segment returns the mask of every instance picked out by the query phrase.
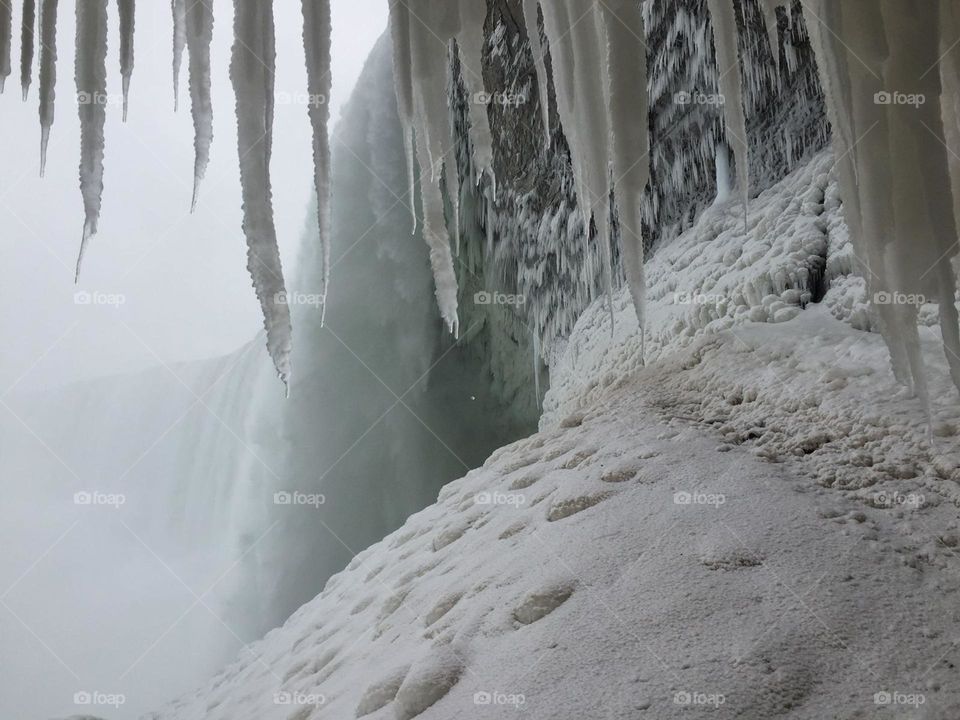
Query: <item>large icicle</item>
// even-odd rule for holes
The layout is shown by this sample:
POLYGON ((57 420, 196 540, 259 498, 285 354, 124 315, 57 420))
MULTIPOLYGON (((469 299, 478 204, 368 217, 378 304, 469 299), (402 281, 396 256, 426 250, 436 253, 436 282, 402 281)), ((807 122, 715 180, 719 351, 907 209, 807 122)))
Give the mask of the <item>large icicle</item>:
POLYGON ((417 220, 415 205, 415 168, 413 114, 413 79, 410 16, 410 12, 405 2, 398 0, 393 0, 390 6, 390 27, 392 43, 394 79, 399 118, 401 125, 408 172, 408 204, 410 208, 413 228, 412 232, 416 232, 417 220))
POLYGON ((189 68, 189 84, 191 100, 191 112, 194 128, 194 145, 195 153, 194 178, 191 205, 191 213, 195 210, 198 199, 199 187, 208 166, 213 135, 213 112, 211 96, 211 73, 210 50, 214 24, 212 0, 190 0, 185 21, 189 68))
POLYGON ((136 0, 117 0, 120 31, 120 62, 122 82, 123 106, 123 112, 122 116, 123 122, 127 122, 129 88, 134 65, 135 1, 136 0))
POLYGON ((11 51, 12 29, 12 0, 3 0, 0 4, 0 94, 4 89, 6 79, 11 73, 11 51))
POLYGON ((780 58, 779 35, 779 30, 777 8, 783 4, 783 0, 760 0, 760 6, 763 13, 769 40, 769 44, 777 71, 777 75, 779 79, 780 58))
POLYGON ((322 250, 322 308, 321 325, 325 319, 330 279, 331 256, 330 217, 330 163, 331 155, 327 128, 330 115, 328 101, 331 89, 331 14, 329 0, 303 0, 302 7, 304 26, 303 33, 308 81, 308 112, 312 127, 313 140, 314 181, 317 198, 317 214, 319 238, 322 250))
POLYGON ((956 253, 957 227, 947 142, 958 130, 943 123, 952 116, 948 104, 957 77, 937 62, 951 62, 940 56, 957 38, 942 35, 952 23, 946 3, 900 3, 884 0, 879 7, 819 0, 804 8, 821 73, 835 139, 846 218, 873 297, 897 377, 904 382, 912 382, 916 394, 929 405, 916 321, 920 297, 940 301, 942 334, 954 381, 960 386, 960 346, 954 302, 956 287, 950 260, 956 253), (949 79, 941 86, 941 72, 949 79), (830 31, 817 27, 822 22, 830 31))
POLYGON ((179 104, 179 84, 183 53, 187 43, 186 18, 187 0, 171 0, 171 7, 173 22, 173 58, 172 65, 175 108, 177 111, 179 104))
POLYGON ((541 41, 539 19, 539 0, 523 0, 523 11, 526 28, 534 60, 539 92, 539 97, 545 144, 548 148, 551 140, 549 117, 549 104, 548 81, 545 59, 546 50, 541 41))
POLYGON ((230 74, 236 97, 236 110, 238 126, 238 147, 243 203, 243 229, 248 245, 248 268, 263 311, 267 340, 267 347, 281 380, 289 388, 291 340, 290 310, 285 301, 285 291, 273 217, 272 198, 269 167, 270 161, 273 102, 272 95, 275 60, 275 38, 271 0, 234 0, 234 40, 230 74))
POLYGON ((719 87, 724 99, 723 105, 727 139, 734 152, 739 187, 743 200, 744 222, 746 225, 749 194, 749 166, 745 114, 743 103, 743 93, 739 62, 737 25, 733 0, 708 0, 716 54, 719 87))
POLYGON ((435 280, 435 291, 441 315, 452 333, 457 337, 459 329, 456 273, 454 269, 450 238, 446 226, 443 197, 440 187, 443 163, 452 146, 446 91, 449 62, 449 43, 461 29, 458 3, 433 0, 417 6, 417 14, 409 19, 413 88, 413 107, 417 136, 417 155, 421 171, 421 192, 423 219, 423 234, 430 250, 430 258, 435 280))
POLYGON ((609 104, 612 150, 612 167, 615 194, 619 215, 621 244, 625 271, 641 330, 644 326, 645 285, 643 264, 644 258, 640 205, 643 192, 649 178, 649 164, 648 110, 645 33, 642 14, 637 3, 632 0, 605 0, 602 14, 607 36, 607 62, 610 76, 609 104))
MULTIPOLYGON (((35 24, 36 7, 35 0, 23 0, 21 26, 21 84, 23 100, 26 101, 32 78, 32 71, 34 52, 35 24)), ((0 0, 5 3, 12 2, 12 0, 0 0)))
POLYGON ((78 276, 89 238, 97 232, 103 189, 104 138, 106 82, 107 20, 107 0, 86 0, 76 5, 76 64, 75 75, 81 131, 81 157, 79 169, 80 186, 84 204, 85 218, 82 239, 76 270, 78 276))
POLYGON ((56 47, 56 37, 58 0, 43 0, 40 12, 40 43, 39 93, 40 97, 39 111, 41 130, 41 149, 40 176, 44 176, 49 137, 54 120, 55 102, 56 67, 57 58, 56 47))
POLYGON ((492 160, 492 139, 489 121, 488 104, 491 98, 486 92, 482 67, 482 51, 484 43, 484 24, 487 13, 486 3, 473 0, 460 0, 460 31, 457 37, 460 52, 462 76, 470 94, 469 103, 469 113, 471 128, 471 135, 478 183, 483 172, 493 173, 492 160))
POLYGON ((569 144, 576 182, 578 204, 583 218, 584 233, 589 237, 591 217, 594 221, 601 247, 612 328, 613 322, 612 295, 612 267, 609 230, 610 162, 610 135, 608 67, 605 35, 596 2, 585 4, 577 0, 558 0, 543 5, 554 72, 558 108, 563 129, 569 144))

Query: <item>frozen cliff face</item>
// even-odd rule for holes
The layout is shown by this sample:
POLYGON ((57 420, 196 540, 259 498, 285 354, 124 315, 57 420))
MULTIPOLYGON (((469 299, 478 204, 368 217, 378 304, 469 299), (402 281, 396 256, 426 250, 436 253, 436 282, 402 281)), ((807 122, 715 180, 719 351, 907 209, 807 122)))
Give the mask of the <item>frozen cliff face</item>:
MULTIPOLYGON (((549 44, 540 24, 538 30, 544 50, 548 87, 541 93, 535 59, 521 0, 488 0, 482 68, 486 85, 499 91, 479 99, 467 90, 455 55, 451 63, 450 100, 453 132, 458 144, 459 206, 463 228, 459 260, 490 289, 523 297, 522 312, 494 312, 504 336, 498 343, 513 350, 490 362, 495 377, 507 377, 507 366, 529 356, 532 335, 539 355, 547 364, 586 306, 604 291, 602 249, 593 226, 588 239, 580 214, 568 144, 557 113, 549 44), (471 102, 487 101, 497 188, 476 178, 469 135, 471 102), (544 143, 543 116, 549 117, 549 146, 544 143), (545 96, 549 107, 546 115, 540 105, 545 96)), ((651 178, 641 206, 647 247, 668 243, 691 224, 718 195, 717 157, 721 162, 719 193, 723 193, 733 170, 724 138, 710 23, 705 0, 644 1, 642 5, 647 34, 651 178)), ((798 1, 778 12, 776 63, 763 13, 755 0, 736 4, 749 148, 751 196, 771 186, 828 142, 829 132, 814 59, 798 1)), ((623 284, 616 213, 612 215, 614 285, 623 284)), ((461 270, 461 313, 470 313, 470 285, 464 289, 461 270)))

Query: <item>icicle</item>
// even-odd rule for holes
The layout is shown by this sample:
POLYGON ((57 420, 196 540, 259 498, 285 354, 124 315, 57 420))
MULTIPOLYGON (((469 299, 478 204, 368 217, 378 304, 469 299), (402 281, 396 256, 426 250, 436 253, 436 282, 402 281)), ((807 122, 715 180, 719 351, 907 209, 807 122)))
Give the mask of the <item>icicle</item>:
POLYGON ((39 112, 41 129, 41 149, 40 176, 44 175, 49 138, 54 119, 56 72, 57 55, 56 50, 56 36, 58 0, 43 0, 40 13, 40 24, 41 28, 40 39, 41 44, 40 53, 39 86, 40 104, 39 112))
POLYGON ((539 410, 541 402, 540 381, 540 341, 539 334, 535 326, 531 331, 532 337, 533 363, 534 386, 536 402, 536 406, 539 410))
POLYGON ((268 350, 280 377, 289 391, 291 337, 290 312, 285 300, 285 291, 274 223, 269 168, 270 163, 273 102, 271 98, 275 60, 275 39, 271 0, 234 0, 234 40, 230 74, 236 97, 241 185, 243 194, 243 229, 248 245, 248 267, 264 316, 268 350))
POLYGON ((769 44, 777 72, 777 77, 779 82, 780 57, 779 34, 777 8, 782 5, 782 0, 760 0, 760 6, 763 13, 769 40, 769 44))
POLYGON ((327 102, 331 88, 331 17, 329 0, 303 0, 302 7, 304 22, 303 34, 308 80, 308 112, 313 131, 313 152, 315 189, 317 197, 318 228, 323 260, 321 325, 325 319, 330 278, 331 252, 330 223, 330 149, 327 128, 330 113, 327 102))
POLYGON ((120 60, 122 83, 123 104, 122 119, 126 123, 128 112, 128 101, 130 82, 134 66, 134 41, 135 19, 135 0, 117 0, 120 30, 120 60))
POLYGON ((548 80, 545 59, 546 48, 542 44, 540 32, 539 17, 539 5, 538 0, 523 0, 523 12, 531 49, 534 59, 539 92, 539 98, 542 122, 544 133, 545 146, 549 148, 551 140, 549 117, 549 103, 548 80))
POLYGON ((173 80, 175 105, 173 110, 177 111, 179 106, 179 81, 183 52, 186 46, 187 39, 186 30, 186 0, 171 0, 171 6, 173 21, 173 80))
MULTIPOLYGON (((24 0, 22 8, 21 41, 21 83, 23 100, 26 101, 32 77, 32 69, 34 52, 35 20, 36 9, 35 0, 24 0)), ((0 0, 4 3, 12 3, 13 0, 0 0)))
POLYGON ((3 91, 6 79, 11 73, 11 50, 12 28, 12 0, 3 0, 0 4, 0 93, 4 92, 3 91))
POLYGON ((103 188, 104 137, 106 84, 107 16, 107 0, 87 0, 76 5, 76 84, 81 132, 81 159, 79 169, 80 186, 85 212, 83 233, 76 271, 78 276, 88 241, 97 231, 103 188))
POLYGON ((644 326, 645 284, 643 263, 644 259, 640 206, 642 195, 649 178, 648 102, 645 33, 643 18, 638 5, 632 0, 605 0, 602 13, 607 39, 607 66, 609 70, 609 112, 612 146, 611 150, 614 191, 619 213, 621 245, 626 276, 641 330, 644 326))
POLYGON ((473 0, 460 0, 460 31, 457 37, 461 60, 461 73, 469 93, 469 115, 471 127, 470 131, 478 179, 483 172, 493 172, 492 164, 493 152, 488 107, 490 97, 486 92, 482 67, 482 51, 484 43, 484 27, 487 11, 486 3, 473 0))
POLYGON ((405 2, 395 0, 390 7, 390 27, 392 43, 394 76, 398 110, 401 126, 408 173, 408 203, 411 211, 412 233, 417 231, 417 218, 415 208, 415 170, 413 116, 413 76, 410 28, 410 12, 405 2))
POLYGON ((185 19, 186 41, 188 52, 191 111, 194 128, 194 138, 195 160, 191 212, 195 210, 198 199, 199 187, 207 169, 213 137, 213 113, 211 95, 211 77, 210 48, 214 24, 212 0, 191 0, 185 19))
MULTIPOLYGON (((450 245, 450 238, 446 230, 443 196, 438 185, 445 155, 450 151, 452 143, 446 93, 446 80, 449 64, 449 43, 461 29, 458 3, 438 1, 423 6, 416 22, 409 21, 410 54, 412 62, 412 105, 417 129, 417 155, 423 177, 430 168, 431 182, 421 181, 421 193, 424 237, 429 247, 438 307, 452 334, 458 336, 457 297, 457 282, 450 245)), ((399 19, 400 15, 393 15, 391 19, 399 19)), ((402 34, 402 29, 394 34, 402 34)))
POLYGON ((717 60, 718 82, 724 101, 723 105, 727 139, 734 152, 738 181, 743 200, 744 224, 746 229, 749 192, 749 165, 744 102, 738 55, 738 34, 733 0, 708 0, 717 60))

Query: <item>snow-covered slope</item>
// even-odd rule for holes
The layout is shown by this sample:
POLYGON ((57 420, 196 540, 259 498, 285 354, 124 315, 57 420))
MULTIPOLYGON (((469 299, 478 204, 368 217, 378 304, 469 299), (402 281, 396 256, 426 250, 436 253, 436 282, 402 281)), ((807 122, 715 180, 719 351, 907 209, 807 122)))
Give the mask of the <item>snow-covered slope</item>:
POLYGON ((852 275, 830 162, 821 156, 752 203, 745 233, 739 204, 716 207, 651 261, 651 323, 644 367, 627 290, 620 294, 613 334, 600 300, 583 315, 553 369, 554 377, 540 433, 499 450, 479 469, 444 487, 436 504, 411 517, 401 529, 358 555, 320 594, 200 690, 147 717, 153 720, 272 718, 478 718, 511 716, 516 709, 531 718, 671 718, 703 711, 717 718, 792 718, 956 717, 960 711, 955 630, 960 536, 956 508, 960 417, 935 335, 923 335, 935 402, 931 429, 921 406, 894 381, 883 340, 871 331, 861 286, 852 275), (697 295, 694 305, 682 305, 676 293, 697 295))

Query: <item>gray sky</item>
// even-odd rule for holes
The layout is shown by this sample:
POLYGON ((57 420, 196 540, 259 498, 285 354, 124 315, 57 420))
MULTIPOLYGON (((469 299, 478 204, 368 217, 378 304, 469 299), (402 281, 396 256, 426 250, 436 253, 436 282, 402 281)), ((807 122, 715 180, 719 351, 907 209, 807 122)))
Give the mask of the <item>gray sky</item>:
MULTIPOLYGON (((263 325, 247 271, 241 215, 233 94, 228 74, 232 28, 232 2, 214 0, 213 89, 215 134, 211 160, 196 213, 189 215, 193 159, 186 56, 181 77, 181 111, 173 114, 171 24, 169 2, 138 3, 134 69, 128 123, 122 123, 120 106, 107 107, 105 188, 99 234, 91 240, 78 287, 72 283, 84 216, 78 187, 79 135, 74 79, 74 8, 61 2, 58 33, 57 103, 45 178, 39 179, 38 56, 28 102, 21 103, 19 84, 19 3, 14 3, 14 70, 0 99, 0 255, 2 266, 0 332, 5 348, 0 357, 0 392, 15 383, 18 390, 49 386, 88 377, 129 371, 166 361, 201 358, 229 352, 251 338, 263 325), (108 294, 123 295, 123 305, 76 305, 74 292, 104 293, 96 300, 109 302, 108 294)), ((275 212, 281 253, 288 278, 292 275, 312 182, 310 129, 304 105, 277 103, 272 168, 275 212)), ((332 117, 335 121, 373 44, 386 27, 387 0, 332 0, 334 36, 332 117)), ((306 88, 299 2, 277 2, 277 91, 294 97, 306 88)), ((116 6, 109 3, 108 92, 120 94, 116 6)))

